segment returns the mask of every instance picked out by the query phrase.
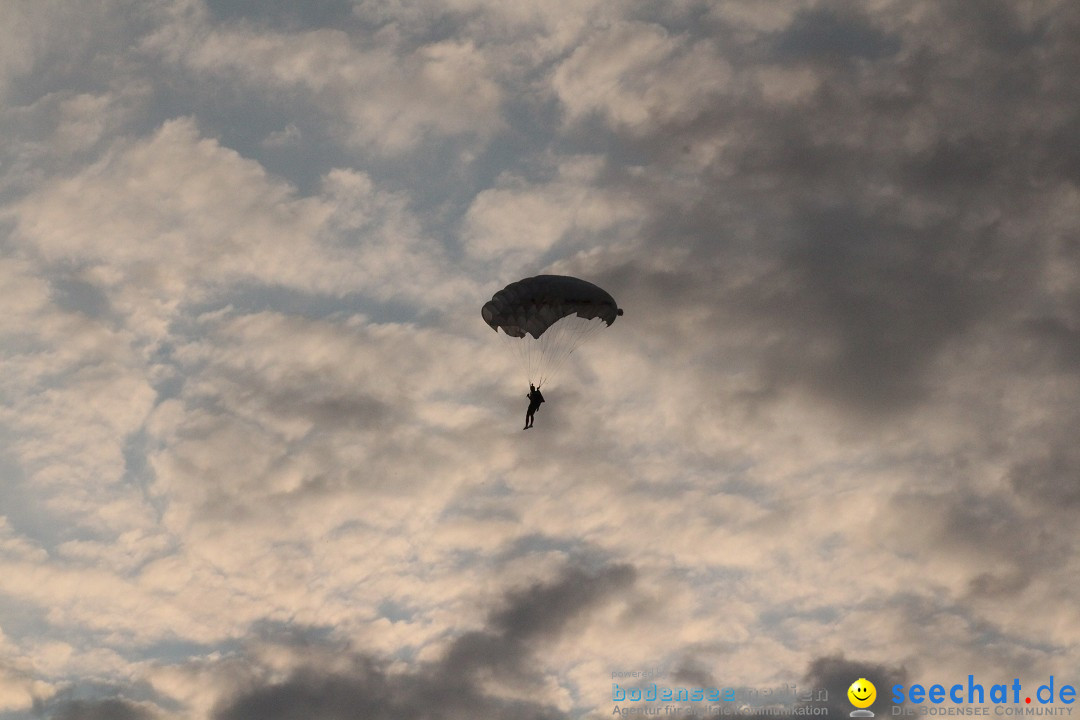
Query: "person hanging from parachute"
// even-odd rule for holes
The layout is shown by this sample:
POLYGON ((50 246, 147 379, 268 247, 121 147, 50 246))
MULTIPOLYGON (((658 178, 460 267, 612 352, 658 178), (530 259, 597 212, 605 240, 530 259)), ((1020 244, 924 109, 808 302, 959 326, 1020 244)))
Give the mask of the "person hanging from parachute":
POLYGON ((489 326, 514 349, 523 362, 530 385, 529 404, 526 417, 526 429, 533 427, 533 416, 544 399, 539 389, 561 366, 575 349, 601 329, 610 326, 623 312, 609 293, 589 282, 569 276, 539 275, 512 283, 493 295, 482 308, 482 317, 489 326))
POLYGON ((533 426, 534 414, 545 400, 539 389, 534 385, 530 383, 530 391, 526 396, 529 400, 526 416, 526 423, 524 429, 528 429, 533 426))

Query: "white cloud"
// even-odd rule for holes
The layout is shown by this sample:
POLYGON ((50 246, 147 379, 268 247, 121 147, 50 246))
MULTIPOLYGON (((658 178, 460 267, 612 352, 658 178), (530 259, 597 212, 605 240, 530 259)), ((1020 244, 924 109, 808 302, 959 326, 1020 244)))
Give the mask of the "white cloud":
POLYGON ((627 189, 597 187, 604 170, 602 159, 595 157, 576 157, 559 160, 550 179, 533 181, 514 175, 503 175, 494 188, 479 192, 465 216, 464 237, 470 254, 480 259, 497 261, 504 272, 513 272, 521 268, 536 267, 541 258, 557 248, 564 253, 579 248, 594 248, 608 244, 625 244, 630 242, 644 217, 642 203, 627 189))
POLYGON ((656 24, 618 23, 591 36, 557 67, 551 83, 572 122, 597 112, 614 127, 633 133, 651 132, 660 124, 691 121, 727 87, 733 73, 713 39, 697 40, 672 35, 656 24))
POLYGON ((257 32, 242 27, 220 28, 205 25, 206 19, 198 13, 186 16, 147 39, 144 48, 187 66, 211 80, 236 81, 242 86, 263 91, 301 91, 322 112, 328 115, 342 141, 385 155, 413 149, 428 136, 468 136, 484 141, 504 125, 500 112, 501 96, 495 70, 473 42, 452 40, 429 43, 406 51, 396 45, 392 33, 383 32, 361 42, 338 30, 318 30, 292 34, 257 32))
POLYGON ((192 122, 180 119, 166 124, 151 140, 122 145, 76 176, 56 181, 20 202, 16 212, 21 241, 38 249, 46 263, 73 262, 91 266, 119 312, 132 319, 135 327, 151 322, 162 323, 178 304, 197 294, 197 285, 249 277, 270 277, 291 271, 297 264, 282 257, 288 239, 294 247, 311 246, 312 234, 327 213, 316 202, 293 199, 288 187, 267 177, 261 169, 211 140, 200 139, 192 122))
POLYGON ((213 140, 201 138, 190 119, 169 121, 149 140, 123 143, 76 176, 53 181, 19 202, 10 215, 17 221, 19 242, 35 248, 47 263, 74 263, 83 267, 82 276, 108 296, 112 310, 126 318, 127 327, 147 338, 163 338, 171 320, 185 303, 205 301, 211 293, 241 282, 338 295, 362 291, 383 299, 403 297, 412 302, 439 303, 448 288, 440 274, 439 247, 423 238, 400 198, 376 188, 364 174, 340 169, 327 175, 323 196, 300 198, 292 188, 213 140))

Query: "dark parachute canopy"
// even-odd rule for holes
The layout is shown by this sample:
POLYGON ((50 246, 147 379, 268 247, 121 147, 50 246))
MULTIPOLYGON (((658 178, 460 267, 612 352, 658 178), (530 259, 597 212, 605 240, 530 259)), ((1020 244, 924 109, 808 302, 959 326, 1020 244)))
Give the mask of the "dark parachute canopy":
POLYGON ((521 357, 530 381, 540 385, 549 378, 578 346, 600 329, 611 325, 623 312, 609 293, 589 282, 569 276, 539 275, 512 283, 497 293, 482 307, 482 317, 489 326, 507 340, 521 357))

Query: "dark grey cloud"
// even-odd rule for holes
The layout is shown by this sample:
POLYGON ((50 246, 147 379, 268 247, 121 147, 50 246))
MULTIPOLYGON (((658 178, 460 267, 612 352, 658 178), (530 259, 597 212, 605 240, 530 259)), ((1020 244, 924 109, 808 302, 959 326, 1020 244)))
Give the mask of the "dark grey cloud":
POLYGON ((261 689, 245 696, 215 714, 216 720, 301 720, 314 717, 330 720, 362 717, 377 720, 414 717, 437 718, 524 718, 528 720, 552 720, 566 716, 553 708, 491 697, 470 686, 462 686, 418 676, 397 677, 389 674, 376 663, 360 661, 349 675, 325 675, 309 672, 298 673, 286 682, 261 689))
POLYGON ((895 408, 922 398, 927 391, 922 375, 928 364, 948 342, 963 335, 975 323, 999 312, 1008 300, 1016 296, 1015 281, 1033 272, 1023 264, 1008 265, 1015 254, 992 227, 980 234, 967 234, 948 220, 929 229, 915 228, 848 208, 811 208, 802 211, 795 219, 798 236, 791 250, 782 254, 775 274, 761 286, 749 289, 747 301, 762 312, 758 317, 773 326, 783 325, 791 342, 778 353, 764 357, 778 382, 799 382, 860 408, 895 408), (797 352, 817 345, 819 351, 797 352))
POLYGON ((48 716, 52 720, 152 720, 156 717, 154 713, 142 706, 121 698, 110 698, 101 700, 77 700, 64 703, 53 713, 48 716))
POLYGON ((599 572, 570 567, 554 583, 537 583, 525 589, 508 593, 504 607, 492 613, 489 619, 489 629, 465 634, 455 642, 443 661, 443 671, 449 676, 470 676, 479 671, 524 676, 523 663, 527 661, 533 644, 553 639, 562 633, 567 625, 582 613, 616 593, 628 589, 634 578, 634 570, 629 564, 605 567, 599 572))
POLYGON ((549 638, 559 635, 570 620, 620 591, 628 589, 636 576, 631 565, 616 565, 593 571, 570 567, 553 583, 535 583, 527 588, 508 593, 505 607, 491 615, 492 627, 503 637, 526 641, 535 638, 549 638))
POLYGON ((214 17, 220 20, 241 20, 248 22, 264 23, 269 26, 293 31, 326 27, 344 28, 356 21, 353 11, 354 3, 350 0, 312 0, 302 3, 297 3, 286 0, 208 0, 207 6, 214 17))
POLYGON ((963 28, 977 38, 979 42, 992 50, 1010 54, 1019 51, 1028 50, 1045 41, 1052 26, 1068 19, 1071 13, 1066 3, 1057 10, 1030 24, 1021 23, 1021 13, 1015 5, 1005 0, 992 0, 976 9, 960 1, 954 0, 943 4, 949 15, 957 24, 956 28, 963 28))
POLYGON ((302 668, 286 681, 248 690, 222 705, 215 713, 216 720, 299 720, 303 718, 394 718, 413 717, 438 718, 524 718, 528 720, 550 720, 567 717, 555 708, 538 702, 497 697, 484 690, 484 682, 494 679, 508 687, 520 689, 539 688, 542 672, 530 665, 534 651, 546 641, 557 639, 574 620, 586 620, 589 611, 619 593, 630 591, 636 574, 628 564, 589 569, 569 566, 555 579, 506 593, 502 606, 489 613, 486 629, 466 633, 454 640, 441 661, 403 673, 389 670, 385 662, 363 655, 355 657, 348 672, 327 672, 314 668, 302 668))
MULTIPOLYGON (((1008 337, 1016 333, 1012 318, 1019 308, 1035 308, 1048 290, 1040 283, 1057 217, 1047 208, 1048 189, 1067 189, 1070 179, 1055 151, 1076 125, 1072 91, 1054 92, 1078 46, 1044 21, 1027 28, 1009 3, 996 3, 990 17, 973 20, 970 7, 949 3, 913 25, 886 16, 858 17, 838 3, 797 15, 776 42, 786 66, 820 56, 839 55, 859 63, 807 63, 817 88, 796 102, 774 103, 752 92, 718 98, 690 123, 657 124, 646 138, 622 137, 619 141, 648 155, 657 183, 642 185, 642 172, 624 179, 628 190, 648 197, 654 210, 637 257, 610 256, 606 272, 615 295, 656 302, 655 329, 671 336, 671 346, 708 344, 710 338, 756 333, 742 349, 743 360, 761 371, 765 390, 806 389, 860 413, 885 414, 916 406, 932 397, 934 362, 977 328, 989 326, 1008 337), (720 149, 692 183, 670 190, 659 178, 716 142, 720 149), (689 313, 703 319, 690 330, 660 319, 689 313), (673 266, 671 250, 678 249, 685 260, 673 266)), ((1062 8, 1053 18, 1074 24, 1076 10, 1062 8)), ((1071 333, 1056 331, 1057 345, 1071 348, 1071 333)))
POLYGON ((789 27, 783 31, 775 41, 774 52, 779 60, 786 61, 817 60, 849 60, 860 58, 874 60, 894 54, 900 50, 900 42, 898 38, 873 27, 867 18, 850 13, 841 14, 827 7, 800 12, 789 27))
POLYGON ((1045 316, 1024 321, 1021 325, 1021 333, 1029 335, 1038 351, 1032 354, 1030 361, 1034 367, 1056 365, 1067 372, 1076 373, 1080 368, 1080 329, 1073 324, 1080 306, 1080 296, 1065 306, 1056 316, 1045 316))
POLYGON ((1070 510, 1080 505, 1080 450, 1076 443, 1074 430, 1077 426, 1075 417, 1068 416, 1052 427, 1044 428, 1044 437, 1041 442, 1034 443, 1026 456, 1017 458, 1008 473, 1008 479, 1012 488, 1018 495, 1037 502, 1044 509, 1057 509, 1070 510))
POLYGON ((81 279, 75 275, 67 277, 60 276, 52 279, 53 300, 57 306, 66 311, 80 313, 95 319, 107 318, 111 313, 111 305, 107 294, 98 287, 81 279))

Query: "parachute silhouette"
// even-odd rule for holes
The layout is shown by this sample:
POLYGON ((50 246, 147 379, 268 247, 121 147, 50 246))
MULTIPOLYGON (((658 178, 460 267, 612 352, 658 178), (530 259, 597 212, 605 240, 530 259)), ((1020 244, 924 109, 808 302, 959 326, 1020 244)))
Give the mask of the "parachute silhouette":
POLYGON ((481 309, 484 321, 503 338, 520 358, 530 382, 540 386, 556 372, 574 350, 604 327, 610 326, 623 312, 609 293, 589 282, 571 276, 539 275, 512 283, 496 293, 481 309))

